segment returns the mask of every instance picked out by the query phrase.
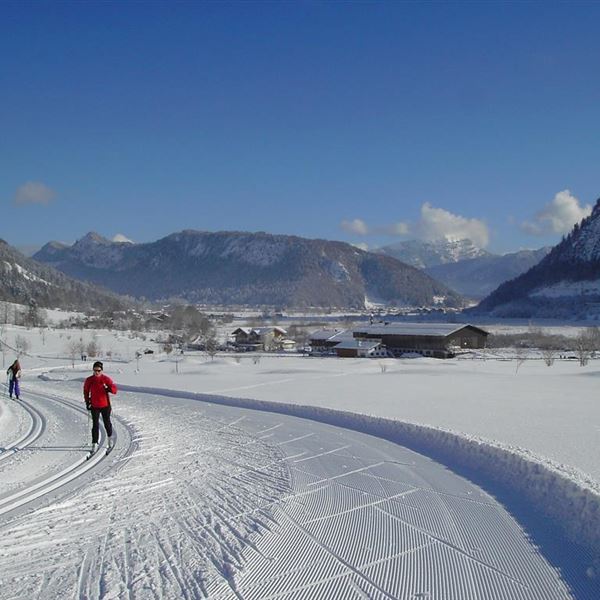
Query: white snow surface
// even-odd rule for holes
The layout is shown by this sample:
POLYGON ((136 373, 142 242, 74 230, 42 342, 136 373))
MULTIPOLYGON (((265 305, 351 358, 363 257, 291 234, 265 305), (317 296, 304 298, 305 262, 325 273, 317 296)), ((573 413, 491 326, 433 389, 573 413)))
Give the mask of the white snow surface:
MULTIPOLYGON (((240 592, 252 574, 272 567, 252 563, 261 556, 295 556, 272 548, 265 554, 262 544, 274 544, 269 528, 285 528, 294 512, 281 498, 308 492, 289 472, 291 455, 281 456, 282 438, 274 445, 231 419, 206 414, 198 420, 197 400, 299 416, 371 434, 399 443, 450 465, 477 471, 509 488, 561 524, 570 537, 600 555, 600 400, 600 363, 594 360, 585 368, 565 359, 548 368, 541 360, 528 360, 517 369, 514 361, 499 359, 348 359, 284 356, 220 355, 213 360, 196 353, 168 357, 159 353, 132 359, 139 347, 159 348, 147 340, 106 332, 40 332, 8 327, 3 339, 9 346, 17 334, 29 339, 33 347, 22 359, 24 396, 49 389, 72 402, 79 400, 81 381, 90 371, 91 363, 71 364, 63 349, 71 337, 96 337, 105 352, 109 349, 116 362, 105 361, 105 369, 121 387, 117 414, 134 433, 135 451, 113 456, 116 471, 89 486, 0 525, 0 598, 52 597, 135 598, 219 597, 279 597, 287 588, 274 584, 269 595, 251 595, 249 588, 263 589, 264 578, 240 592), (232 466, 253 474, 248 481, 228 487, 232 466), (138 515, 134 523, 119 512, 121 496, 127 510, 138 515), (190 475, 204 472, 209 479, 196 484, 190 475), (175 441, 183 443, 184 452, 175 452, 175 441), (55 590, 49 596, 39 595, 39 589, 55 590), (246 550, 259 544, 251 559, 246 550), (233 427, 233 437, 219 435, 233 427)), ((500 592, 486 580, 484 595, 477 585, 462 592, 440 586, 423 590, 421 579, 411 588, 413 597, 498 598, 596 598, 595 592, 566 590, 549 575, 541 576, 552 588, 532 584, 527 592, 500 592)), ((6 448, 29 427, 17 404, 0 400, 0 448, 6 448)), ((376 583, 396 579, 390 574, 361 580, 362 594, 347 597, 405 597, 376 583)), ((31 459, 22 471, 24 480, 38 480, 53 465, 31 459)), ((0 464, 12 478, 0 478, 0 499, 20 485, 17 468, 0 464)), ((581 560, 585 583, 593 586, 599 575, 598 562, 589 555, 581 560)), ((345 561, 341 578, 369 572, 368 561, 345 561)), ((297 520, 293 530, 331 547, 297 520)), ((447 556, 439 560, 453 573, 460 571, 447 556)), ((323 590, 308 598, 343 597, 323 590)), ((45 436, 61 430, 55 418, 45 436)), ((25 460, 26 453, 15 453, 11 460, 25 460)), ((315 473, 307 481, 319 480, 315 473)))

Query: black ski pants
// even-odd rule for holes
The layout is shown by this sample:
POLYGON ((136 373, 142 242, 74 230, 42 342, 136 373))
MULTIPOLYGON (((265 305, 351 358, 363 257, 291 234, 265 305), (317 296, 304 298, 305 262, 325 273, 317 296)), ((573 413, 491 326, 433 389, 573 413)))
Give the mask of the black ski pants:
POLYGON ((110 419, 111 411, 111 405, 103 408, 91 408, 92 424, 92 443, 98 443, 99 435, 99 417, 102 416, 104 427, 108 436, 112 436, 112 424, 110 419))

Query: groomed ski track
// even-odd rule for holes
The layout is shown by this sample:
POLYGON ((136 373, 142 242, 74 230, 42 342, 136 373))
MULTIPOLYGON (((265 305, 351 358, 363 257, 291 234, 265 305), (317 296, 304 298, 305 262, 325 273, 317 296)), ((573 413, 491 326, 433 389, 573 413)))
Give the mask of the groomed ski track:
MULTIPOLYGON (((133 432, 130 443, 117 449, 98 465, 92 459, 85 486, 73 487, 69 496, 46 494, 44 506, 33 508, 30 503, 0 517, 0 598, 222 598, 265 599, 328 598, 525 599, 594 598, 585 590, 570 589, 505 509, 484 491, 427 458, 385 440, 325 424, 284 415, 140 393, 121 393, 115 404, 122 430, 133 432)), ((43 408, 60 401, 75 406, 80 393, 73 385, 47 385, 39 389, 41 419, 49 420, 43 408)))
MULTIPOLYGON (((12 401, 11 408, 28 416, 23 420, 29 424, 26 434, 6 444, 0 453, 0 473, 2 477, 0 487, 0 517, 29 506, 39 506, 39 501, 50 502, 85 481, 84 477, 106 457, 102 451, 88 459, 89 445, 84 444, 90 437, 87 413, 81 402, 64 400, 60 395, 37 392, 27 394, 27 400, 12 401), (37 466, 40 461, 40 453, 52 458, 44 460, 44 468, 41 472, 37 466)), ((120 430, 122 439, 121 447, 123 455, 132 451, 126 427, 116 419, 114 436, 118 440, 120 430)), ((105 433, 100 431, 100 444, 105 443, 105 433)))

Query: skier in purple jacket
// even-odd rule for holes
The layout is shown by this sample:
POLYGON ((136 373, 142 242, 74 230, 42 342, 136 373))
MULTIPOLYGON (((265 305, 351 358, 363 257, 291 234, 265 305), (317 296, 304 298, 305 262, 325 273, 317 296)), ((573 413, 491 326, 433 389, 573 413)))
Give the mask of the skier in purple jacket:
POLYGON ((21 399, 20 398, 20 390, 19 381, 21 374, 21 366, 17 358, 12 365, 8 368, 7 373, 9 381, 9 395, 12 400, 14 394, 17 400, 21 399))

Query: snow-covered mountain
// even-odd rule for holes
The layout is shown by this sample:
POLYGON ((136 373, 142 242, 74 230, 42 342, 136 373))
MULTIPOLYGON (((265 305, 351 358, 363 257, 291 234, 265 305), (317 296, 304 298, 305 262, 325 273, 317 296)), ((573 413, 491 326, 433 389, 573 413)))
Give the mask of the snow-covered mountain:
POLYGON ((481 257, 490 256, 488 252, 478 247, 470 239, 443 239, 429 242, 417 240, 409 240, 385 246, 373 251, 391 256, 405 263, 421 269, 481 257))
POLYGON ((114 310, 121 309, 131 306, 130 302, 94 285, 74 280, 63 273, 49 266, 40 263, 26 257, 4 241, 0 239, 0 275, 2 283, 0 287, 0 300, 23 304, 27 304, 33 299, 39 307, 48 308, 57 308, 81 310, 93 309, 102 310, 114 310))
POLYGON ((480 299, 489 294, 504 282, 517 277, 538 263, 550 251, 550 247, 544 247, 537 250, 523 250, 503 255, 488 254, 474 258, 432 266, 425 269, 426 273, 463 295, 474 300, 480 299))
POLYGON ((541 262, 519 277, 503 284, 472 310, 476 313, 510 317, 569 317, 584 318, 600 316, 600 198, 590 216, 582 220, 541 262))
POLYGON ((367 252, 345 243, 263 233, 223 232, 205 232, 186 230, 150 243, 138 244, 112 242, 94 233, 89 233, 71 247, 51 242, 34 255, 35 259, 49 264, 73 277, 101 284, 119 293, 152 299, 179 297, 191 302, 258 305, 363 307, 371 301, 403 306, 461 305, 462 297, 420 271, 391 257, 367 252))

